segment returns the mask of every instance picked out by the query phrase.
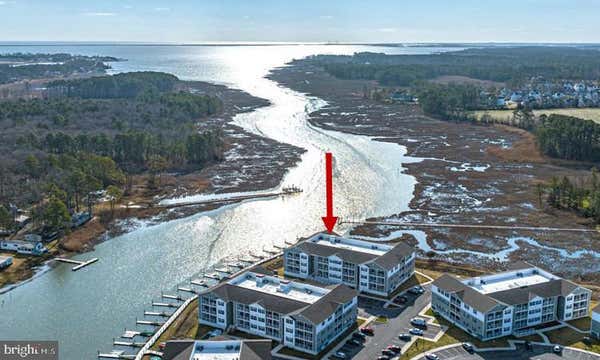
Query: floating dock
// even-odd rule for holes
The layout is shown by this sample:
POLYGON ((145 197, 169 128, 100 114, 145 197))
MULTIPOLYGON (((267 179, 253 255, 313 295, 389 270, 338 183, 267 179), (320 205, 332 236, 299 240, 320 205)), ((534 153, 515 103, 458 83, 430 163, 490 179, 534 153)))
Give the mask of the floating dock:
POLYGON ((120 336, 122 337, 120 338, 131 339, 132 339, 139 335, 141 335, 142 334, 138 331, 125 330, 124 334, 120 336))
POLYGON ((178 287, 177 290, 179 291, 191 293, 196 293, 193 289, 185 287, 178 287))
POLYGON ((159 322, 155 321, 139 320, 138 321, 137 319, 136 324, 143 325, 158 326, 162 326, 164 323, 159 322))
POLYGON ((144 346, 145 344, 146 343, 135 342, 117 341, 113 341, 113 344, 117 346, 121 346, 132 347, 140 348, 144 346))
POLYGON ((171 314, 164 312, 157 312, 145 311, 144 314, 146 316, 152 316, 165 317, 169 317, 173 314, 171 314))
POLYGON ((94 258, 87 261, 81 261, 65 258, 56 258, 53 260, 60 262, 72 264, 76 264, 77 265, 72 268, 72 271, 77 271, 84 267, 85 267, 98 261, 99 260, 98 258, 94 258))

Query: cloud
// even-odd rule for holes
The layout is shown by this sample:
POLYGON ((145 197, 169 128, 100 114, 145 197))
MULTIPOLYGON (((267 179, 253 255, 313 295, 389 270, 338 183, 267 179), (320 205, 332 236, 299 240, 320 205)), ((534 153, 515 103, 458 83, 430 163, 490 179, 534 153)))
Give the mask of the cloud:
POLYGON ((85 16, 104 17, 116 16, 118 14, 111 12, 86 12, 82 14, 85 16))

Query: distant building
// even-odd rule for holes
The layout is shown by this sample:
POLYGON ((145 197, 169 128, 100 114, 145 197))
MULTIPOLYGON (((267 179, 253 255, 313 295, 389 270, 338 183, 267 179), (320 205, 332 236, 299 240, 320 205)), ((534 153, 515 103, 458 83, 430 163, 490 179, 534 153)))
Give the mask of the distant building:
POLYGON ((221 340, 217 341, 197 340, 178 340, 168 341, 163 351, 163 360, 271 360, 271 340, 221 340))
POLYGON ((13 262, 13 258, 10 256, 0 256, 0 269, 4 269, 10 266, 13 262))
POLYGON ((284 250, 284 269, 287 276, 309 279, 328 284, 341 283, 357 289, 361 292, 384 296, 388 296, 414 274, 415 252, 414 248, 402 242, 392 245, 370 242, 322 233, 318 233, 307 239, 302 240, 294 246, 284 250))
POLYGON ((357 292, 343 284, 326 288, 282 279, 261 268, 256 268, 199 293, 199 323, 226 330, 231 328, 251 334, 275 340, 290 348, 312 354, 318 354, 357 322, 357 292))
POLYGON ((42 255, 48 251, 46 247, 40 242, 33 242, 21 240, 0 240, 0 250, 8 251, 12 251, 16 252, 20 254, 31 255, 42 255))
POLYGON ((591 291, 567 280, 562 279, 530 264, 519 262, 514 265, 511 270, 496 274, 459 280, 449 275, 443 275, 432 283, 432 310, 478 339, 487 340, 513 334, 528 334, 537 326, 559 320, 570 320, 588 316, 591 291))
POLYGON ((599 304, 592 310, 591 323, 591 336, 597 339, 600 339, 600 304, 599 304))

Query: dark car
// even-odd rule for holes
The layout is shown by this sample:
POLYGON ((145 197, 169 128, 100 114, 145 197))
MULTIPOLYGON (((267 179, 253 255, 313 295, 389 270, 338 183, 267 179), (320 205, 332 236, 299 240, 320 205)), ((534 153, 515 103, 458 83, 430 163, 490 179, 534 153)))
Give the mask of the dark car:
POLYGON ((361 344, 361 342, 355 339, 351 339, 347 341, 347 345, 348 344, 351 346, 360 346, 361 344))
POLYGON ((531 342, 527 341, 525 342, 525 346, 527 350, 532 350, 533 348, 533 344, 532 346, 531 342))
POLYGON ((472 353, 474 352, 474 347, 471 343, 465 342, 467 343, 463 343, 462 346, 467 352, 472 353))
POLYGON ((412 337, 410 334, 406 333, 403 333, 398 336, 398 338, 401 340, 406 341, 410 341, 412 337))
POLYGON ((402 304, 407 302, 408 300, 409 299, 405 296, 401 296, 397 297, 394 301, 396 303, 402 304))
POLYGON ((401 347, 396 345, 389 345, 387 348, 387 350, 393 351, 395 353, 399 353, 401 351, 401 347))
POLYGON ((364 340, 365 339, 365 335, 359 332, 354 332, 352 336, 356 339, 364 340))
POLYGON ((360 332, 364 334, 372 336, 373 334, 374 336, 374 332, 373 328, 369 327, 362 327, 361 329, 360 327, 360 332))
POLYGON ((382 349, 382 354, 386 356, 392 357, 395 356, 396 353, 390 350, 386 349, 384 349, 383 351, 382 349))

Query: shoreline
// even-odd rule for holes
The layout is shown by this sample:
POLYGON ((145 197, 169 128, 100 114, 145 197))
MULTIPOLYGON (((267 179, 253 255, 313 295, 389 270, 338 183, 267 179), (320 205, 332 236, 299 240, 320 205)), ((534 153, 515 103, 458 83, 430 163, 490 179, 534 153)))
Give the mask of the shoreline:
POLYGON ((251 95, 245 92, 222 85, 196 81, 185 81, 186 84, 203 93, 218 96, 224 103, 224 112, 198 121, 198 131, 222 128, 227 147, 224 161, 211 164, 199 171, 185 174, 163 174, 163 183, 158 191, 150 191, 142 188, 145 175, 136 176, 138 189, 129 196, 124 197, 113 213, 108 216, 105 204, 100 204, 100 209, 93 219, 57 241, 49 243, 52 247, 48 255, 39 258, 29 257, 18 267, 14 264, 0 274, 0 296, 52 270, 51 260, 56 257, 69 257, 93 251, 95 245, 135 230, 127 225, 133 221, 149 221, 159 223, 186 217, 242 201, 226 199, 218 203, 191 205, 174 209, 159 207, 148 207, 138 204, 157 204, 162 200, 196 195, 225 194, 241 192, 258 192, 276 189, 287 172, 299 162, 304 149, 252 134, 231 123, 236 115, 271 105, 269 101, 251 95), (283 164, 270 161, 275 157, 283 164), (239 152, 246 155, 242 157, 235 155, 239 152), (45 267, 42 272, 34 270, 45 267))
MULTIPOLYGON (((503 225, 531 225, 561 227, 589 227, 589 222, 569 212, 552 210, 539 203, 534 191, 536 183, 550 180, 551 176, 582 175, 588 172, 576 164, 553 160, 540 155, 529 133, 502 126, 485 126, 436 120, 424 115, 418 106, 376 103, 362 98, 363 88, 376 86, 375 82, 356 80, 338 80, 303 59, 273 71, 268 77, 283 85, 327 101, 328 106, 311 114, 309 123, 324 129, 369 136, 375 140, 396 143, 406 147, 408 156, 423 158, 422 162, 403 164, 406 173, 415 177, 417 181, 409 211, 368 220, 381 221, 389 220, 398 221, 503 225)), ((554 248, 560 248, 571 253, 579 249, 586 249, 598 253, 600 249, 599 236, 595 234, 536 233, 523 231, 505 231, 446 229, 427 229, 425 240, 433 252, 420 254, 425 259, 443 259, 458 264, 472 264, 489 270, 505 267, 505 263, 478 257, 467 252, 495 253, 510 247, 509 238, 532 237, 543 247, 536 247, 526 242, 519 242, 519 248, 511 252, 507 261, 526 259, 550 270, 586 282, 598 281, 600 268, 596 257, 583 255, 574 259, 563 258, 554 248), (435 255, 435 250, 442 252, 447 249, 464 249, 465 253, 435 255)), ((353 234, 377 237, 389 235, 399 227, 362 225, 355 228, 353 234)), ((412 245, 418 245, 417 239, 412 236, 406 240, 412 245)))

